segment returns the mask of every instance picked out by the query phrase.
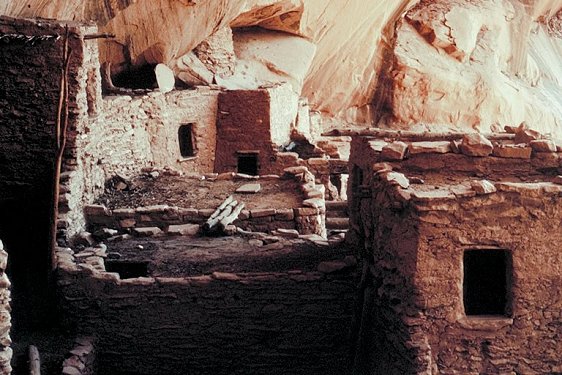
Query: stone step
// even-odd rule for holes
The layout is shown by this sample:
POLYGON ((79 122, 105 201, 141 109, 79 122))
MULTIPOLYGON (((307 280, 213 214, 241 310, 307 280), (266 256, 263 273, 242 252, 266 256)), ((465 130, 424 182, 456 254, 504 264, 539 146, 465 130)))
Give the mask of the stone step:
POLYGON ((347 207, 348 203, 347 201, 326 201, 326 209, 328 210, 341 211, 347 211, 347 207))
POLYGON ((349 218, 326 218, 326 228, 329 229, 335 229, 344 230, 349 228, 349 218))
POLYGON ((347 212, 343 210, 327 210, 326 213, 326 217, 329 218, 347 218, 348 216, 347 212))

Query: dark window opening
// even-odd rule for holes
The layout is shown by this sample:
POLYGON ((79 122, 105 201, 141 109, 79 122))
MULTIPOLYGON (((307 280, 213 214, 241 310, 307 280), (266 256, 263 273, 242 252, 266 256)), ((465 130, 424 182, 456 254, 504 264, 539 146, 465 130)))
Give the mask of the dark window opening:
POLYGON ((191 157, 195 156, 195 146, 193 134, 193 124, 188 124, 184 125, 181 125, 178 130, 178 137, 179 141, 180 153, 182 157, 191 157))
POLYGON ((107 272, 111 272, 118 273, 122 279, 127 279, 141 277, 145 277, 149 276, 148 269, 149 261, 125 261, 105 260, 105 267, 107 272))
POLYGON ((128 70, 125 70, 112 77, 112 83, 117 87, 132 89, 153 89, 157 87, 157 84, 155 72, 155 65, 151 64, 147 64, 139 67, 133 67, 128 70))
POLYGON ((509 295, 511 279, 511 263, 510 252, 503 250, 499 250, 487 249, 485 250, 467 250, 464 254, 464 269, 463 296, 465 311, 465 315, 502 315, 506 316, 510 314, 509 303, 509 295))
POLYGON ((237 167, 238 173, 250 175, 258 175, 258 153, 247 153, 245 154, 238 154, 238 160, 237 167))
POLYGON ((364 173, 362 169, 358 166, 356 165, 355 164, 352 170, 352 188, 356 188, 364 184, 365 183, 364 178, 364 173))

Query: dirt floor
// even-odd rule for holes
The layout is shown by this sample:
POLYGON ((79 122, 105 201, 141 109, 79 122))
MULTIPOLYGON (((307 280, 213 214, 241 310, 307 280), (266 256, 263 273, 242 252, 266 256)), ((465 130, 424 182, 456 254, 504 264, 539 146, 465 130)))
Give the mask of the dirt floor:
POLYGON ((129 181, 122 181, 110 180, 103 195, 95 203, 103 204, 112 209, 119 208, 133 208, 137 207, 164 204, 186 208, 204 209, 217 207, 230 195, 234 195, 235 199, 246 204, 246 209, 295 208, 302 206, 303 195, 297 182, 293 180, 278 179, 253 181, 243 180, 234 181, 230 180, 219 181, 201 180, 180 176, 161 175, 156 178, 144 175, 129 181), (248 183, 260 183, 261 191, 256 194, 241 194, 235 193, 236 189, 248 183))
POLYGON ((127 261, 144 262, 148 261, 148 272, 150 276, 171 277, 196 276, 219 272, 243 273, 250 272, 281 272, 293 270, 315 271, 320 261, 341 260, 346 256, 353 255, 353 250, 343 244, 331 246, 319 246, 309 241, 297 240, 281 240, 271 243, 266 239, 260 240, 237 237, 210 238, 206 237, 175 237, 177 238, 147 239, 137 239, 114 243, 109 243, 107 249, 109 257, 105 262, 120 262, 127 261))

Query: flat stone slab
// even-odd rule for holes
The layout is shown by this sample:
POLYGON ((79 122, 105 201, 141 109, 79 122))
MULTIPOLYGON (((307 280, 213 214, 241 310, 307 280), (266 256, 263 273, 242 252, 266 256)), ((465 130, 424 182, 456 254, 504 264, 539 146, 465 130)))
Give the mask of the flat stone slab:
POLYGON ((243 185, 236 190, 236 193, 249 194, 254 194, 258 193, 261 189, 261 184, 257 183, 253 183, 255 184, 247 184, 243 185))
POLYGON ((192 236, 196 235, 199 231, 200 227, 196 224, 185 224, 181 225, 170 225, 167 232, 168 235, 187 236, 192 236))
POLYGON ((155 227, 141 227, 139 228, 133 228, 133 233, 139 237, 148 237, 160 235, 162 232, 161 228, 155 227))
POLYGON ((282 228, 275 230, 274 229, 273 233, 275 236, 279 236, 285 238, 290 238, 295 239, 299 238, 299 233, 297 230, 291 229, 280 229, 282 228))
POLYGON ((496 192, 497 190, 494 184, 487 180, 482 180, 480 181, 473 181, 471 184, 472 189, 479 195, 491 194, 492 193, 496 192))

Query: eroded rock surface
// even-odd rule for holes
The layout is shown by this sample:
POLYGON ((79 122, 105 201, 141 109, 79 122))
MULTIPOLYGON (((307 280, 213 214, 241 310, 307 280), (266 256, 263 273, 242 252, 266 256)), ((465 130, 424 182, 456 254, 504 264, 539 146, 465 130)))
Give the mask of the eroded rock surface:
POLYGON ((482 131, 527 122, 532 129, 562 135, 562 91, 560 79, 562 75, 562 2, 558 0, 474 0, 402 1, 386 0, 367 5, 361 0, 330 2, 322 0, 222 0, 202 2, 187 0, 118 0, 108 1, 92 0, 20 1, 0 0, 0 14, 21 17, 45 17, 86 21, 94 20, 103 32, 116 34, 114 39, 100 41, 102 62, 110 62, 113 75, 140 65, 164 63, 190 84, 215 84, 235 88, 249 88, 284 81, 291 83, 295 91, 308 99, 312 109, 322 112, 325 117, 335 117, 358 123, 382 122, 390 127, 429 128, 470 128, 482 131))

